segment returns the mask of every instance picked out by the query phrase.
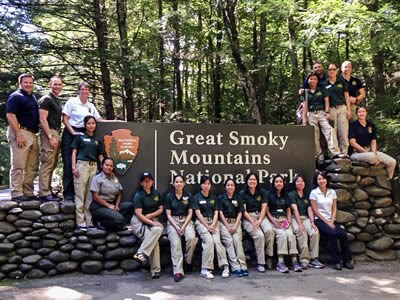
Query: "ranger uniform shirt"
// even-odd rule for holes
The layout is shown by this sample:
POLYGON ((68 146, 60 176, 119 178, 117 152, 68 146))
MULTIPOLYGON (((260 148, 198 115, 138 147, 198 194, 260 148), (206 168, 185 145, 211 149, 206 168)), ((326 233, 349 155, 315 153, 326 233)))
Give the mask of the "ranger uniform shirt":
MULTIPOLYGON (((326 90, 318 86, 314 92, 308 91, 308 97, 307 95, 308 101, 307 100, 308 107, 308 111, 323 110, 325 110, 325 97, 328 96, 326 90)), ((305 95, 304 93, 301 97, 301 102, 305 101, 305 95)))
POLYGON ((22 89, 19 89, 8 96, 6 104, 6 113, 11 113, 15 114, 19 124, 22 126, 27 128, 31 131, 37 133, 39 124, 39 107, 38 103, 34 94, 29 94, 25 93, 22 89))
POLYGON ((39 99, 39 108, 48 111, 47 121, 50 128, 51 129, 56 130, 58 131, 61 127, 61 120, 62 110, 61 103, 60 99, 50 92, 46 95, 39 99))
POLYGON ((237 194, 234 194, 232 198, 229 198, 227 194, 226 193, 219 195, 218 200, 219 210, 223 212, 223 213, 226 218, 236 218, 239 213, 244 211, 243 202, 237 194))
POLYGON ((145 215, 157 211, 162 204, 161 201, 159 192, 156 189, 152 188, 150 193, 146 193, 143 189, 138 190, 134 195, 133 202, 134 205, 134 209, 141 208, 142 210, 142 214, 145 215))
POLYGON ((376 133, 376 129, 375 124, 367 120, 365 128, 357 119, 356 121, 352 122, 349 127, 349 139, 356 139, 356 141, 360 146, 364 147, 368 147, 371 145, 371 141, 377 138, 376 133))
POLYGON ((193 210, 200 210, 201 213, 203 217, 212 218, 214 215, 215 210, 218 210, 218 204, 215 196, 211 194, 210 193, 208 197, 205 196, 200 192, 194 196, 193 201, 193 210))
POLYGON ((97 161, 99 155, 104 155, 105 152, 104 147, 102 140, 94 136, 90 136, 85 133, 84 135, 79 135, 75 136, 71 146, 72 149, 77 149, 77 160, 90 161, 97 161))
POLYGON ((349 96, 354 97, 356 97, 360 95, 359 89, 360 91, 360 89, 365 87, 365 84, 359 79, 352 76, 350 76, 350 80, 348 82, 344 77, 340 76, 348 85, 348 88, 349 96))
POLYGON ((298 194, 296 190, 294 190, 288 193, 290 204, 296 204, 298 209, 299 215, 308 217, 308 209, 310 206, 310 202, 306 193, 303 192, 303 196, 301 198, 298 194))
POLYGON ((330 104, 331 106, 344 105, 347 103, 346 102, 344 94, 346 92, 348 92, 348 86, 346 82, 343 78, 339 77, 338 77, 334 83, 332 83, 328 80, 325 84, 324 87, 329 97, 330 104))
POLYGON ((178 199, 176 196, 175 192, 168 192, 165 196, 164 201, 164 205, 165 209, 167 209, 171 210, 171 215, 174 216, 187 216, 188 214, 188 210, 192 208, 193 204, 192 195, 189 193, 185 192, 184 191, 182 197, 178 199))
POLYGON ((103 171, 92 178, 90 189, 93 192, 97 192, 102 199, 109 203, 114 204, 116 200, 116 196, 121 192, 123 188, 118 179, 114 174, 107 176, 103 171))
POLYGON ((243 203, 246 207, 246 211, 250 213, 255 212, 261 212, 261 207, 263 203, 267 203, 267 193, 265 189, 261 188, 257 188, 254 194, 251 194, 247 188, 243 188, 239 193, 240 198, 243 200, 243 203))
POLYGON ((286 217, 287 215, 286 211, 290 206, 290 205, 287 194, 282 194, 278 197, 274 192, 270 191, 269 191, 267 195, 269 211, 271 215, 275 217, 279 217, 281 216, 286 217))

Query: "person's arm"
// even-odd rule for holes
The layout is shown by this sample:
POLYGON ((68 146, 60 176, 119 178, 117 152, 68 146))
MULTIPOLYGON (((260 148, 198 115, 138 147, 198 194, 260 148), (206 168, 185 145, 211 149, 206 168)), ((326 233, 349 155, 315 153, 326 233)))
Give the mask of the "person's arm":
POLYGON ((371 150, 374 154, 377 154, 377 143, 376 139, 372 139, 370 144, 371 150))
POLYGON ((327 96, 324 97, 325 109, 325 115, 328 120, 332 119, 331 118, 330 112, 330 108, 329 97, 327 96))
POLYGON ((357 143, 356 138, 350 138, 349 141, 350 145, 356 150, 356 152, 360 153, 367 152, 367 150, 365 149, 357 143))
POLYGON ((175 229, 178 233, 179 235, 180 233, 180 229, 181 229, 176 223, 172 216, 171 211, 170 209, 166 209, 166 215, 169 222, 175 229))
POLYGON ((64 114, 63 115, 63 122, 64 124, 66 129, 73 135, 83 135, 83 133, 81 132, 75 132, 70 123, 69 122, 70 117, 68 115, 64 114))
POLYGON ((307 120, 308 104, 308 100, 307 102, 306 98, 302 104, 303 105, 302 116, 302 126, 306 126, 307 124, 307 120))
POLYGON ((121 203, 121 192, 118 192, 117 196, 116 194, 115 206, 115 210, 118 211, 119 211, 120 201, 121 203))
POLYGON ((239 228, 242 216, 242 212, 238 212, 237 216, 236 217, 236 221, 233 227, 232 228, 233 233, 235 233, 237 230, 239 228))
POLYGON ((98 192, 92 191, 92 197, 95 202, 102 206, 107 208, 115 210, 114 209, 115 205, 109 203, 103 199, 101 197, 98 192))
POLYGON ((267 205, 266 214, 267 218, 268 218, 275 228, 280 228, 278 229, 282 228, 280 224, 277 221, 270 213, 268 206, 267 205))
POLYGON ((135 210, 135 214, 138 219, 143 223, 152 226, 156 226, 158 222, 152 220, 143 214, 142 208, 136 208, 135 210))
POLYGON ((160 205, 157 210, 151 213, 147 214, 146 215, 147 218, 152 219, 161 215, 163 211, 163 207, 164 206, 160 205))
POLYGON ((201 209, 196 209, 195 211, 196 217, 202 225, 203 224, 207 229, 208 231, 209 229, 209 227, 202 214, 200 210, 201 209))
POLYGON ((49 143, 52 149, 55 150, 56 150, 58 146, 58 142, 56 138, 53 136, 52 135, 51 130, 48 123, 47 118, 49 113, 48 110, 43 109, 39 109, 39 118, 41 126, 45 134, 49 141, 49 143))
POLYGON ((331 218, 331 222, 334 223, 335 223, 336 219, 337 207, 337 198, 334 198, 332 202, 332 207, 331 218))
POLYGON ((307 209, 308 215, 312 228, 317 229, 317 228, 314 221, 314 215, 313 210, 311 206, 310 205, 307 209))
POLYGON ((229 231, 231 227, 230 228, 229 224, 226 219, 222 210, 219 211, 219 216, 221 221, 224 225, 228 231, 229 231))
POLYGON ((357 91, 359 91, 359 95, 356 98, 356 105, 359 105, 363 99, 365 99, 366 96, 365 89, 366 88, 362 87, 357 91))
POLYGON ((286 218, 290 225, 292 223, 291 216, 291 210, 290 205, 286 210, 286 218))
POLYGON ((184 230, 192 219, 193 213, 193 209, 191 208, 188 209, 188 214, 182 226, 182 231, 184 231, 184 230))
POLYGON ((23 135, 20 130, 20 126, 18 121, 16 115, 13 113, 8 112, 6 115, 9 125, 15 134, 16 139, 18 148, 22 148, 25 147, 27 143, 23 135))
POLYGON ((322 216, 318 209, 317 204, 317 203, 316 199, 310 199, 311 205, 314 215, 315 215, 322 221, 330 227, 332 227, 331 224, 332 226, 331 222, 330 222, 322 216))
POLYGON ((213 221, 210 227, 214 228, 215 229, 217 228, 218 216, 218 210, 215 210, 214 212, 213 221))
POLYGON ((298 210, 297 204, 291 204, 291 208, 295 219, 297 224, 298 224, 299 232, 302 233, 304 231, 304 227, 301 220, 298 210))
POLYGON ((344 91, 345 103, 346 103, 347 113, 347 119, 350 120, 351 118, 351 105, 348 91, 344 91))
POLYGON ((77 150, 75 147, 73 150, 72 148, 71 160, 72 172, 75 177, 79 178, 79 173, 77 167, 76 169, 76 165, 77 159, 76 161, 77 155, 77 150))

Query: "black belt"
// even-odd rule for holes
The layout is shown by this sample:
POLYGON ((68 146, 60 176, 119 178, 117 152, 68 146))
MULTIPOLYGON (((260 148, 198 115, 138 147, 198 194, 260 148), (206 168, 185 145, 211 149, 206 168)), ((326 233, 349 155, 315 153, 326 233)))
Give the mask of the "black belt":
POLYGON ((29 128, 22 126, 20 126, 20 129, 28 131, 32 133, 38 133, 38 130, 29 128))
POLYGON ((186 219, 187 215, 176 215, 178 216, 173 216, 179 218, 179 220, 183 220, 186 219))
POLYGON ((97 165, 97 161, 82 160, 77 160, 83 162, 87 162, 88 164, 92 166, 93 165, 97 165))
POLYGON ((330 105, 330 107, 336 108, 336 109, 343 105, 346 105, 344 104, 340 104, 336 105, 330 105))
POLYGON ((236 218, 226 218, 226 219, 228 223, 232 223, 236 222, 236 218))
POLYGON ((213 218, 211 217, 207 217, 205 218, 207 222, 213 221, 213 218))
POLYGON ((83 127, 79 128, 77 127, 71 126, 74 130, 75 131, 81 132, 85 132, 86 129, 83 127))
POLYGON ((257 214, 261 213, 257 210, 253 211, 248 211, 248 213, 253 213, 257 214))
POLYGON ((321 111, 326 111, 323 109, 319 110, 310 110, 309 112, 316 114, 321 111))

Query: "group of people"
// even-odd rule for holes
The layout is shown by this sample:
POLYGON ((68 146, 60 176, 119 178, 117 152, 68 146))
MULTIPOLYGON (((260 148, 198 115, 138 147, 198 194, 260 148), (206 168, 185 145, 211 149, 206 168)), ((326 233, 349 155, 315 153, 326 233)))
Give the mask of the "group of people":
POLYGON ((315 156, 317 160, 324 160, 323 151, 320 142, 320 130, 325 137, 330 154, 332 158, 343 157, 347 157, 351 154, 351 159, 367 162, 371 164, 377 164, 381 162, 386 166, 388 178, 393 178, 396 163, 395 159, 381 152, 377 151, 376 134, 376 129, 374 124, 370 121, 366 119, 367 115, 367 108, 361 103, 365 98, 365 88, 361 80, 352 76, 352 65, 350 61, 344 61, 341 66, 342 75, 337 76, 338 70, 337 65, 331 62, 328 66, 328 73, 325 77, 323 65, 319 62, 313 63, 313 69, 308 75, 299 91, 301 100, 303 102, 302 125, 309 125, 314 127, 315 136, 315 156))

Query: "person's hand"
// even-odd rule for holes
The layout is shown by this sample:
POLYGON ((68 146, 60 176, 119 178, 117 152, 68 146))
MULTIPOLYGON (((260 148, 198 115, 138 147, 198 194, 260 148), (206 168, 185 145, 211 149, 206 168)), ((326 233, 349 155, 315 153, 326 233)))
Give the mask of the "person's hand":
POLYGON ((16 136, 16 139, 17 145, 20 149, 21 148, 25 147, 27 143, 24 136, 21 134, 20 134, 16 136))
POLYGON ((334 221, 330 221, 330 223, 329 221, 327 225, 332 229, 335 229, 335 226, 334 221))
POLYGON ((74 177, 79 178, 79 173, 78 169, 74 168, 73 167, 72 172, 74 177))
POLYGON ((258 220, 256 220, 252 222, 253 227, 254 229, 258 229, 260 226, 261 222, 258 220))
POLYGON ((229 230, 228 230, 230 234, 232 234, 236 233, 237 229, 235 226, 230 226, 229 230))
POLYGON ((349 99, 351 104, 356 104, 357 101, 355 97, 350 96, 349 99))
POLYGON ((153 221, 153 226, 163 227, 161 223, 158 221, 153 221))
POLYGON ((74 136, 79 135, 84 135, 84 133, 82 132, 74 131, 73 135, 76 135, 74 136))
POLYGON ((351 118, 351 111, 347 111, 347 120, 350 120, 351 118))
POLYGON ((307 121, 308 120, 304 119, 302 121, 302 126, 306 126, 307 125, 307 121))
POLYGON ((298 232, 300 235, 303 234, 305 230, 304 226, 302 222, 301 221, 298 225, 298 232))
POLYGON ((216 233, 217 230, 216 229, 213 225, 209 225, 208 227, 208 231, 213 234, 216 233))
POLYGON ((282 229, 282 227, 280 223, 274 218, 273 218, 272 222, 275 228, 280 229, 282 229))
POLYGON ((318 229, 314 222, 313 223, 312 221, 311 226, 314 231, 318 231, 318 229))
POLYGON ((50 139, 49 140, 50 145, 53 150, 57 150, 59 143, 57 139, 54 136, 50 139))

